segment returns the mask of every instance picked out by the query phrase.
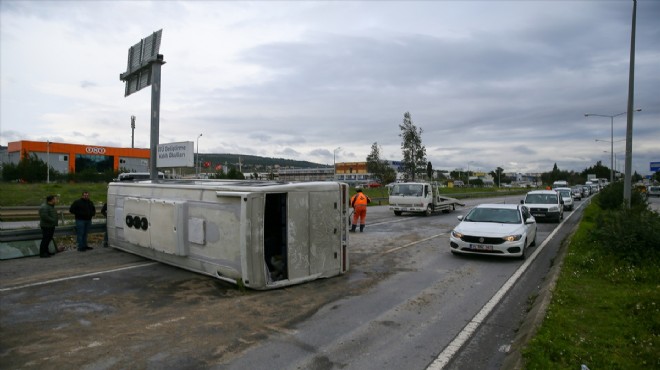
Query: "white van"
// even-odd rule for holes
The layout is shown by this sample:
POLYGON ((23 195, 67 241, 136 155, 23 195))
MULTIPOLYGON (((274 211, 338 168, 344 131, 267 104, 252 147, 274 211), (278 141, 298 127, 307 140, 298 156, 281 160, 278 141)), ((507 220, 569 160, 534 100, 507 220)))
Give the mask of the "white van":
MULTIPOLYGON (((118 182, 127 181, 142 181, 151 179, 151 174, 148 172, 129 172, 125 173, 121 173, 115 181, 120 181, 118 182)), ((158 172, 158 178, 162 179, 166 178, 163 172, 158 172)))
POLYGON ((553 183, 552 188, 554 189, 562 187, 563 188, 567 188, 568 186, 568 182, 563 180, 558 180, 553 183))

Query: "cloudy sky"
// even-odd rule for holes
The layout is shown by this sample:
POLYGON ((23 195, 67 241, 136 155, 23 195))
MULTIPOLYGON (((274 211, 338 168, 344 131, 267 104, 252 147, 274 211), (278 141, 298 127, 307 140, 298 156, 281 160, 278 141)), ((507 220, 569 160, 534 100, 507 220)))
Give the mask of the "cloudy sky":
MULTIPOLYGON (((401 160, 400 124, 405 112, 410 112, 415 125, 423 130, 422 141, 434 169, 465 169, 491 171, 500 165, 507 172, 548 172, 556 163, 561 170, 583 170, 599 161, 610 167, 611 120, 607 117, 584 117, 585 112, 611 116, 627 110, 631 29, 633 4, 632 0, 591 1, 297 1, 293 2, 187 1, 0 1, 0 146, 19 139, 127 147, 131 145, 130 115, 136 115, 135 147, 149 148, 151 88, 126 97, 119 75, 126 71, 128 48, 158 29, 164 30, 160 51, 166 63, 162 68, 160 143, 199 140, 199 152, 245 154, 303 160, 324 164, 349 161, 364 161, 375 141, 381 146, 382 159, 401 160)), ((649 163, 660 159, 660 0, 638 0, 634 106, 643 110, 634 116, 633 171, 649 175, 649 163)), ((625 163, 626 114, 614 118, 614 150, 621 170, 625 163)))

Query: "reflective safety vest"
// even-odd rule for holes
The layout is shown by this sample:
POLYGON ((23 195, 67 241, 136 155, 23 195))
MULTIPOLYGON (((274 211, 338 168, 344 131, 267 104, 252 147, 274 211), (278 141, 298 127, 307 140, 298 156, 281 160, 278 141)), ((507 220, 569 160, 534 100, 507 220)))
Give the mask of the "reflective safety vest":
POLYGON ((351 202, 351 206, 366 206, 369 201, 369 198, 361 192, 359 192, 352 197, 351 202))

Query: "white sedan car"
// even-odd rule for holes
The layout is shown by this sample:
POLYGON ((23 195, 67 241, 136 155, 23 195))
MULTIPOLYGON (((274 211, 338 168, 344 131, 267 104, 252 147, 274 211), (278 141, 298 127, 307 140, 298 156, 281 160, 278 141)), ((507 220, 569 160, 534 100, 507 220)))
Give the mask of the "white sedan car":
POLYGON ((524 258, 528 247, 536 245, 537 226, 536 221, 526 206, 521 204, 481 204, 469 211, 467 215, 457 217, 461 221, 451 233, 450 238, 450 251, 455 254, 468 254, 491 255, 524 258))

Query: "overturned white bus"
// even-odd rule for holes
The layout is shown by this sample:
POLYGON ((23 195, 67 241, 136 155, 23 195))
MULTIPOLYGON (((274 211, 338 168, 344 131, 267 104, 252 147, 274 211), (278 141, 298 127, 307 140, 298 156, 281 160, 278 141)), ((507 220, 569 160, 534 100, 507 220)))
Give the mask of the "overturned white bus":
POLYGON ((140 182, 114 182, 109 184, 107 224, 109 245, 115 248, 254 289, 270 289, 343 274, 348 270, 348 184, 334 182, 289 183, 233 180, 194 180, 190 181, 140 182))

